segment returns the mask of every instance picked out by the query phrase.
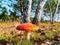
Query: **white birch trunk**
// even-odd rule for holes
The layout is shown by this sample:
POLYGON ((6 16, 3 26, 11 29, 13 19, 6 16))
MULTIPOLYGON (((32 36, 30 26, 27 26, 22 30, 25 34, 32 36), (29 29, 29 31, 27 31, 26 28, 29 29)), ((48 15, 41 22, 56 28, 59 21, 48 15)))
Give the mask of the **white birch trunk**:
POLYGON ((27 3, 26 6, 27 4, 26 9, 24 12, 23 21, 24 22, 30 23, 30 16, 31 12, 32 0, 27 0, 27 3))
POLYGON ((59 1, 59 0, 58 1, 56 9, 54 16, 54 20, 53 18, 54 21, 56 15, 58 11, 58 7, 60 2, 59 1))
POLYGON ((59 0, 58 1, 55 12, 54 13, 53 15, 51 11, 51 24, 53 24, 55 20, 54 20, 57 13, 58 12, 59 0))
POLYGON ((54 22, 53 18, 54 20, 53 16, 54 17, 52 13, 51 12, 50 20, 52 25, 54 22))
POLYGON ((39 24, 41 20, 41 16, 43 12, 43 8, 47 0, 42 0, 41 4, 40 1, 41 0, 37 1, 39 2, 36 10, 34 20, 33 18, 33 23, 37 25, 39 25, 39 24))

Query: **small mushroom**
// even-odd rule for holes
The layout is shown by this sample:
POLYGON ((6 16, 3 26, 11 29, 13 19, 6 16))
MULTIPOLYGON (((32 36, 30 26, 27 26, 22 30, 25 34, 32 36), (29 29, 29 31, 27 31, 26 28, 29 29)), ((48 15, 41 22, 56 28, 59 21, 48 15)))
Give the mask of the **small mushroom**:
POLYGON ((19 25, 16 27, 16 29, 21 31, 25 31, 28 41, 30 39, 31 31, 36 31, 40 28, 34 24, 28 23, 24 23, 19 25))

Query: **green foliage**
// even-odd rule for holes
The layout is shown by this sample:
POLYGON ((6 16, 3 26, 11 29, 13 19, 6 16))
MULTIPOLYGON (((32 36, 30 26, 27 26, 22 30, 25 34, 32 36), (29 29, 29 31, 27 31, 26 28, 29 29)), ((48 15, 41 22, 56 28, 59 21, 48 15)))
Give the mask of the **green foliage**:
POLYGON ((5 7, 1 8, 3 9, 1 14, 0 15, 0 19, 3 21, 9 20, 10 18, 5 7))
POLYGON ((4 38, 1 34, 0 37, 0 41, 4 39, 4 38))
POLYGON ((10 16, 8 15, 0 15, 0 20, 2 21, 6 21, 10 20, 10 16))
POLYGON ((51 31, 49 33, 48 31, 45 35, 47 39, 54 39, 54 38, 56 35, 56 33, 51 31))
POLYGON ((21 45, 33 45, 31 41, 27 40, 23 40, 21 43, 21 45))
MULTIPOLYGON (((11 13, 13 11, 9 10, 9 12, 7 10, 5 6, 3 8, 2 5, 0 4, 0 8, 1 10, 0 10, 2 13, 0 13, 0 21, 7 21, 10 20, 11 17, 8 14, 10 12, 11 13)), ((15 13, 17 10, 20 11, 19 9, 20 9, 20 7, 18 2, 18 0, 14 0, 15 3, 12 3, 12 5, 11 4, 9 5, 9 4, 6 4, 7 6, 12 8, 12 6, 13 6, 14 9, 13 10, 14 12, 13 13, 15 13)), ((0 3, 2 3, 2 1, 4 1, 4 0, 0 0, 0 3)), ((8 1, 12 1, 12 0, 8 0, 8 1)), ((6 2, 6 3, 8 3, 6 2)), ((14 17, 14 18, 16 18, 14 17)), ((11 15, 11 14, 10 14, 11 15)), ((16 15, 16 14, 15 14, 16 15)))
POLYGON ((32 4, 33 3, 37 4, 38 2, 38 0, 32 0, 32 4))
POLYGON ((33 38, 34 40, 38 40, 40 37, 40 35, 35 34, 33 38))
POLYGON ((47 0, 47 2, 45 6, 45 8, 47 11, 48 12, 54 12, 56 9, 57 1, 59 0, 47 0), (48 7, 49 7, 49 8, 48 9, 48 7))
POLYGON ((20 39, 18 37, 11 35, 0 35, 0 42, 6 41, 8 43, 12 45, 15 45, 20 44, 20 39))
POLYGON ((38 41, 39 40, 43 41, 45 38, 45 36, 40 34, 33 34, 35 35, 31 38, 34 40, 38 41))
POLYGON ((60 45, 60 42, 56 41, 51 45, 60 45))
POLYGON ((60 33, 60 30, 57 30, 58 33, 60 33))

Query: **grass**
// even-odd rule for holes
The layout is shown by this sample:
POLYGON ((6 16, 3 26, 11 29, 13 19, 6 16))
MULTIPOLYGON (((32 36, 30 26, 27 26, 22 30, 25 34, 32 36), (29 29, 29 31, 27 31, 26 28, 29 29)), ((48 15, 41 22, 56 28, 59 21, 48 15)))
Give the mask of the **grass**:
MULTIPOLYGON (((16 26, 19 25, 20 23, 15 21, 15 22, 0 22, 0 42, 3 42, 5 41, 11 45, 20 45, 20 44, 22 45, 28 45, 28 44, 31 44, 32 45, 32 42, 35 45, 35 43, 37 43, 36 45, 38 45, 40 43, 44 42, 44 40, 47 40, 48 39, 48 40, 54 40, 56 36, 58 36, 58 34, 60 34, 60 23, 55 23, 53 24, 53 30, 51 30, 51 24, 50 23, 42 23, 40 24, 40 30, 38 30, 37 32, 33 32, 33 34, 31 35, 31 41, 29 41, 27 42, 27 40, 22 39, 22 36, 24 36, 24 34, 21 33, 21 31, 16 30, 16 26), (33 37, 32 35, 34 35, 33 37), (24 40, 24 41, 23 40, 24 40), (24 41, 25 41, 25 42, 24 41), (22 43, 22 44, 21 44, 22 43)), ((55 43, 54 44, 55 44, 55 43)))

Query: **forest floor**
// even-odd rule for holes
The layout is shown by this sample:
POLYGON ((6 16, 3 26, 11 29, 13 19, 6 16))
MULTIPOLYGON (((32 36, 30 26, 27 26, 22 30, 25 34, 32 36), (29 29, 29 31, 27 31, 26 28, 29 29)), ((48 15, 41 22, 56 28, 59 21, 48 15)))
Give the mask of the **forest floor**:
MULTIPOLYGON (((40 30, 38 30, 37 32, 34 32, 35 35, 36 36, 32 37, 31 41, 34 42, 34 45, 60 45, 60 22, 54 23, 52 26, 50 23, 42 23, 40 24, 40 30)), ((20 44, 17 44, 17 42, 19 42, 21 40, 21 35, 20 34, 22 33, 20 31, 16 30, 16 26, 20 24, 19 22, 0 22, 0 45, 2 45, 1 43, 6 43, 7 42, 9 43, 9 45, 20 45, 20 44), (13 44, 11 42, 13 42, 13 44), (5 41, 5 42, 4 41, 5 41), (10 44, 11 43, 11 44, 10 44)), ((24 45, 23 43, 22 45, 24 45)), ((2 44, 5 45, 5 44, 2 44)), ((27 41, 26 42, 27 43, 27 41)))

